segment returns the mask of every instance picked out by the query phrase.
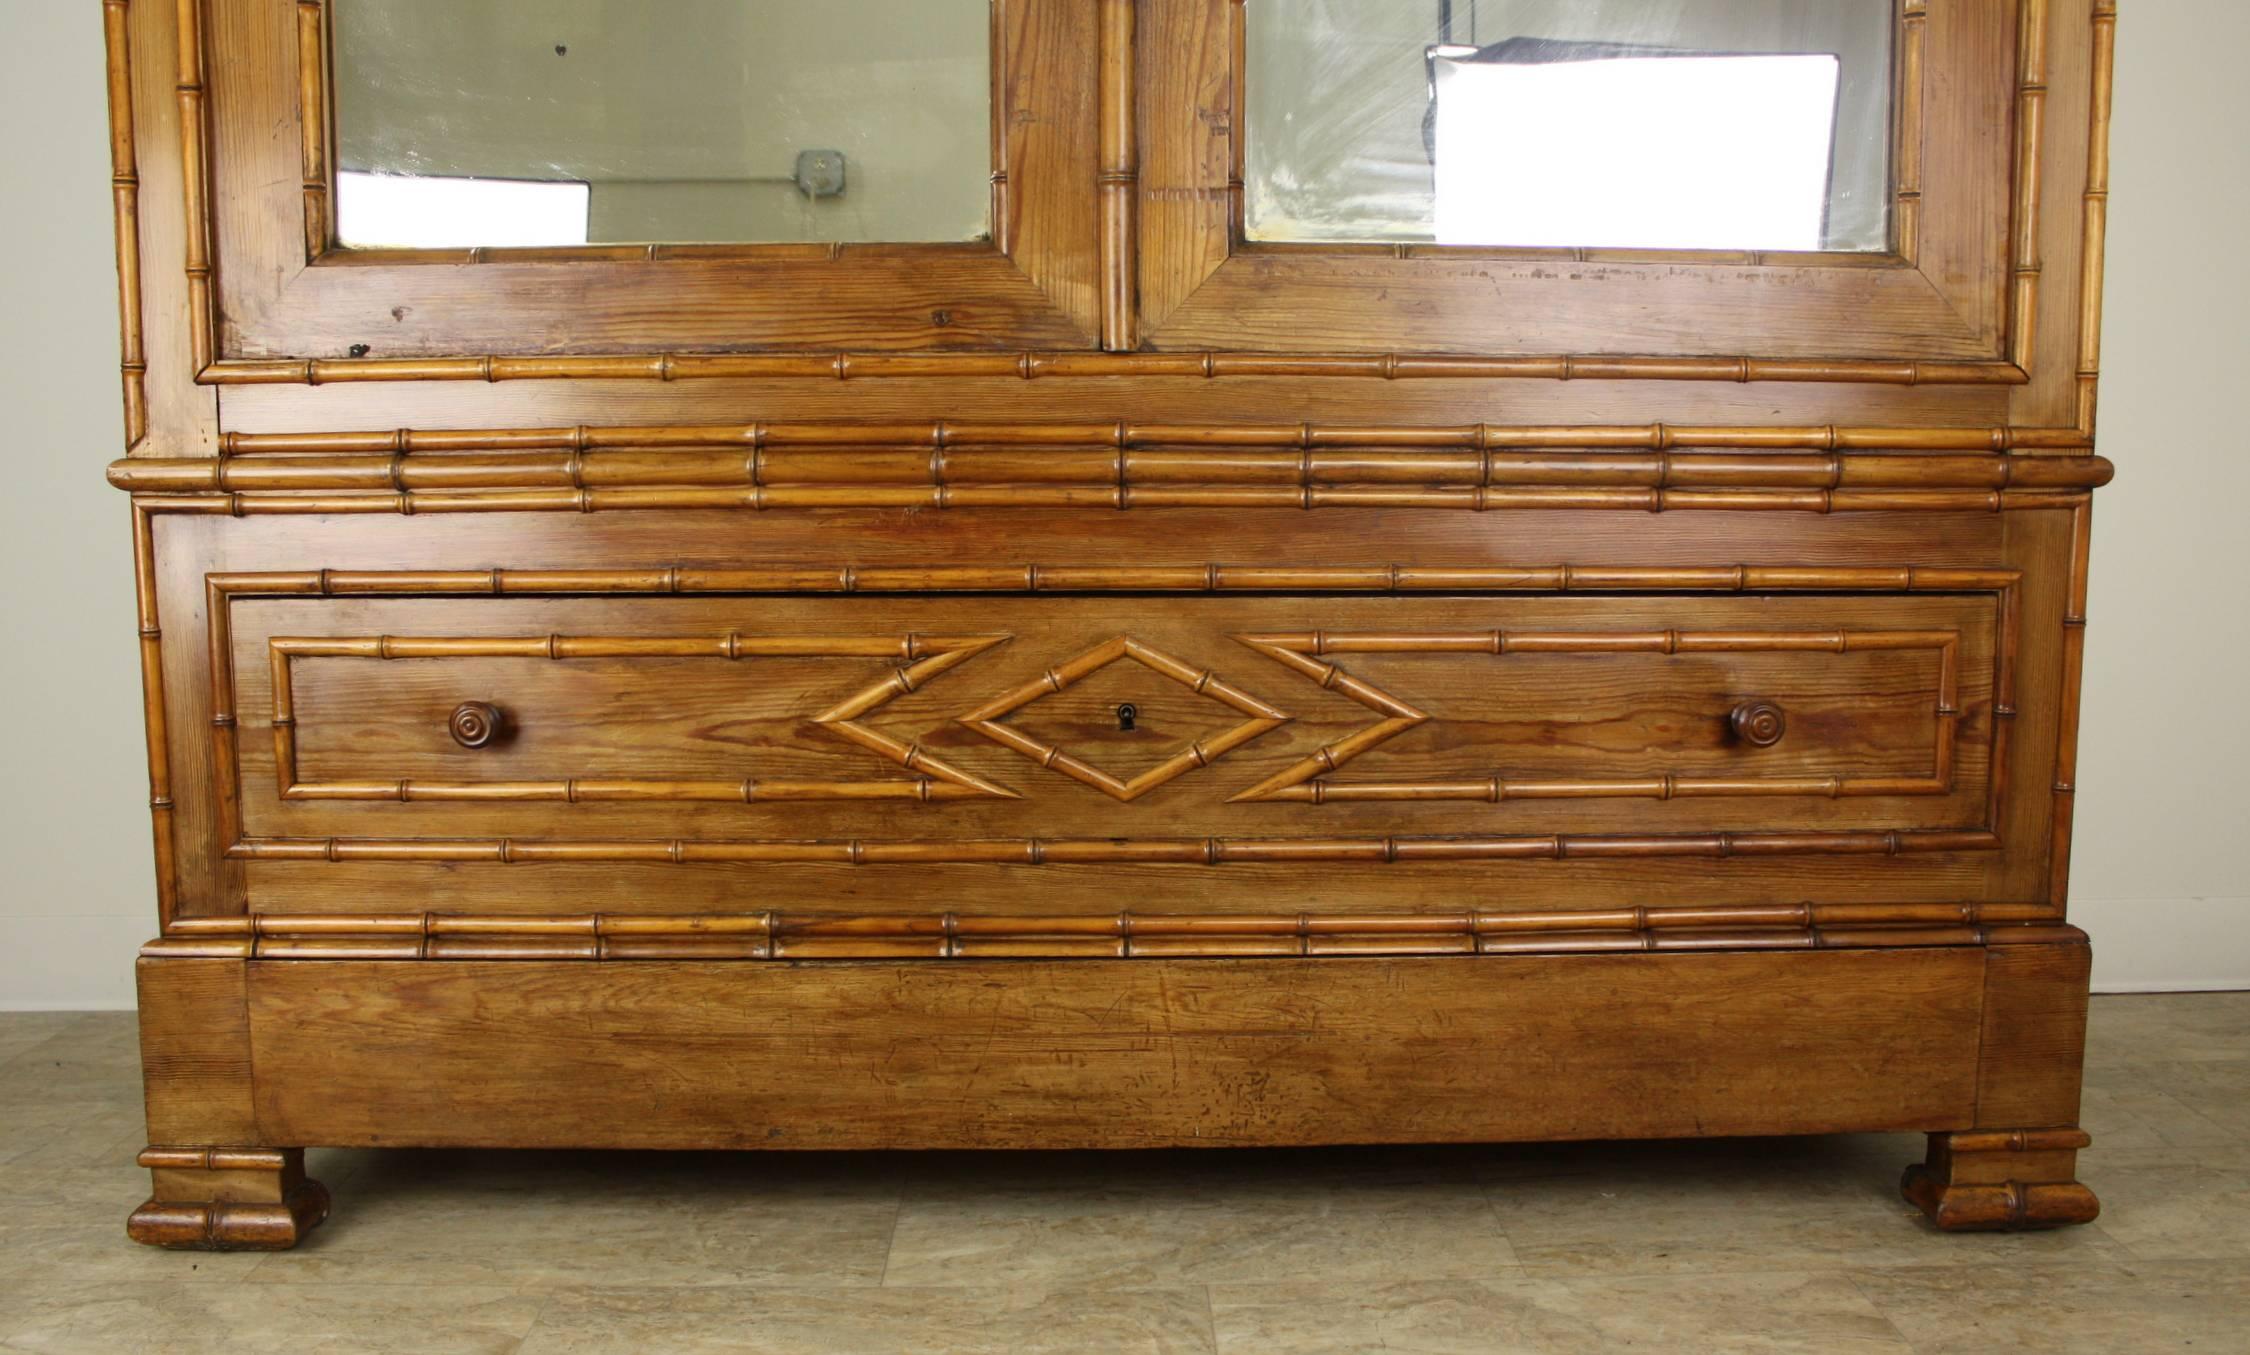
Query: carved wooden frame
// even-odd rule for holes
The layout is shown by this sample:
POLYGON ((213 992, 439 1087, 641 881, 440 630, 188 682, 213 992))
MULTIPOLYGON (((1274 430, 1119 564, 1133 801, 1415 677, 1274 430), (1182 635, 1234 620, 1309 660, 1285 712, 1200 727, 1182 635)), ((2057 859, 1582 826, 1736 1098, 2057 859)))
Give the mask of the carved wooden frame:
MULTIPOLYGON (((318 384, 337 381, 946 376, 1297 376, 1861 382, 1902 385, 1948 382, 2029 384, 2019 423, 2092 431, 2098 378, 2100 295, 2106 212, 2115 0, 2091 0, 2086 36, 2027 21, 2018 31, 2005 305, 2012 314, 2002 353, 1960 361, 1647 354, 1613 340, 1577 355, 1434 352, 1420 340, 1377 352, 1223 352, 1234 343, 1175 353, 1162 331, 1183 290, 1226 259, 1233 187, 1230 151, 1216 162, 1143 120, 1147 108, 1175 106, 1213 70, 1231 71, 1231 41, 1188 7, 1217 5, 1229 33, 1233 0, 1100 0, 1077 51, 1098 61, 1098 110, 1084 114, 1084 175, 1094 194, 1048 241, 1073 328, 1063 344, 1028 334, 975 336, 1004 351, 978 353, 967 335, 899 343, 915 352, 848 352, 844 341, 775 342, 798 352, 688 351, 690 345, 660 344, 664 351, 509 355, 498 348, 403 356, 322 356, 366 339, 303 345, 303 357, 225 353, 217 309, 210 122, 203 53, 206 0, 179 0, 180 41, 165 40, 151 54, 175 60, 187 341, 182 382, 318 384), (2044 154, 2049 138, 2076 147, 2077 133, 2053 139, 2043 117, 2050 46, 2066 40, 2065 68, 2077 71, 2083 42, 2092 85, 2082 174, 2044 154), (2044 341, 2035 325, 2047 257, 2064 251, 2063 234, 2044 225, 2067 194, 2081 206, 2068 250, 2078 266, 2061 299, 2078 313, 2069 343, 2044 341), (1208 198, 1223 203, 1218 226, 1150 223, 1209 208, 1208 198), (1098 332, 1110 353, 1070 351, 1098 332), (1151 63, 1135 51, 1161 42, 1164 60, 1151 63)), ((138 446, 149 427, 151 353, 143 342, 141 256, 172 257, 169 224, 144 248, 135 129, 132 1, 103 0, 109 32, 128 446, 138 446)), ((293 86, 280 110, 293 137, 250 136, 272 163, 264 184, 301 196, 306 231, 289 233, 300 263, 275 255, 284 274, 310 261, 307 239, 324 221, 325 131, 288 107, 326 109, 293 86)), ((263 51, 273 69, 300 69, 310 18, 293 3, 290 24, 275 20, 263 51)), ((1902 146, 1903 241, 1920 253, 1922 160, 1902 146)), ((1907 0, 1901 68, 1931 75, 1925 0, 1907 0)), ((158 402, 168 409, 194 397, 166 368, 158 402)), ((1924 99, 1902 99, 1901 118, 1929 122, 1924 99)), ((923 328, 918 311, 892 327, 900 335, 923 328)), ((2049 0, 2023 0, 2026 16, 2044 16, 2049 0)), ((2058 22, 2073 21, 2077 0, 2055 7, 2058 22)), ((923 303, 919 275, 900 296, 923 303)), ((784 273, 809 264, 774 263, 784 273)))
POLYGON ((1794 365, 1803 379, 1886 380, 1904 363, 1909 383, 2024 384, 2035 356, 2049 0, 1965 0, 1932 9, 1924 0, 1903 0, 1897 49, 1896 250, 1884 256, 1250 243, 1243 230, 1245 28, 1243 0, 1142 0, 1150 81, 1142 93, 1140 343, 1159 350, 1332 348, 1461 355, 1500 375, 1510 362, 1553 376, 1697 374, 1713 379, 1747 379, 1794 365), (2005 119, 2011 134, 1971 153, 1932 128, 1985 127, 2005 119), (1648 331, 1649 316, 1677 316, 1683 328, 1671 336, 1648 331), (1536 332, 1510 337, 1510 316, 1539 316, 1536 332), (1740 307, 1704 302, 1717 288, 1742 294, 1740 307))
MULTIPOLYGON (((2021 615, 2021 572, 1998 569, 1808 567, 1498 567, 1426 569, 1404 566, 1316 568, 1211 566, 1169 568, 1033 566, 1020 570, 923 566, 747 569, 384 571, 216 574, 205 576, 218 834, 224 859, 245 861, 352 861, 519 864, 545 862, 1045 865, 1107 863, 1223 865, 1264 862, 1412 865, 1417 862, 1978 852, 1999 851, 2021 615), (1481 837, 869 840, 300 838, 250 836, 243 832, 231 605, 243 597, 658 596, 778 593, 1147 592, 1604 592, 1984 592, 1995 597, 1993 725, 1986 814, 1975 828, 1616 835, 1537 834, 1481 837)), ((553 643, 538 637, 501 643, 522 654, 553 643)), ((355 652, 381 651, 384 637, 361 638, 355 652)), ((276 729, 277 750, 289 735, 276 729)))
POLYGON ((331 247, 328 47, 323 0, 180 0, 182 136, 188 158, 191 309, 203 381, 317 380, 303 359, 378 354, 387 379, 413 378, 416 360, 516 349, 562 285, 572 294, 573 340, 537 346, 546 356, 655 347, 703 352, 860 346, 879 351, 989 350, 998 346, 1093 347, 1100 317, 1095 276, 1082 262, 1095 256, 1096 25, 1078 0, 993 0, 993 235, 988 241, 958 244, 672 246, 480 251, 355 251, 331 247), (224 45, 226 87, 211 87, 205 51, 224 45), (303 221, 303 230, 274 231, 282 220, 303 221))

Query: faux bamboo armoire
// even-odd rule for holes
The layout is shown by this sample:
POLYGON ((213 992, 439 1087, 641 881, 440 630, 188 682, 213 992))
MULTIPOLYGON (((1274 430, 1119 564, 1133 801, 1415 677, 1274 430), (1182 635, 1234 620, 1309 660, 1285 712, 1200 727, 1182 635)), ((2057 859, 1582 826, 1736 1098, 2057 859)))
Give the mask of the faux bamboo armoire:
POLYGON ((329 1212, 305 1147, 936 1148, 1231 1146, 1927 1131, 1905 1193, 1945 1229, 2081 1223, 2097 1210, 2075 1167, 2089 946, 2065 918, 2091 494, 2112 472, 2094 450, 2112 0, 1764 0, 1697 5, 1529 0, 666 0, 105 0, 129 446, 108 477, 130 495, 161 929, 137 960, 153 1187, 129 1233, 164 1246, 289 1247, 329 1212))

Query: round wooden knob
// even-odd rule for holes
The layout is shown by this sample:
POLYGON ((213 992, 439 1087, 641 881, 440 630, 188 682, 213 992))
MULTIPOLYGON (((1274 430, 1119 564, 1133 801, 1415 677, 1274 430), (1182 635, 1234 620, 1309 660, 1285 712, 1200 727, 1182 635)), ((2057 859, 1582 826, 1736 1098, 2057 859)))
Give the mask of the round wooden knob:
POLYGON ((1755 747, 1766 748, 1778 744, 1786 732, 1786 719, 1783 710, 1773 703, 1764 701, 1748 701, 1736 706, 1730 716, 1730 727, 1741 741, 1755 747))
POLYGON ((495 741, 504 730, 505 716, 495 705, 481 702, 467 702, 456 708, 449 719, 448 728, 453 739, 464 748, 476 749, 484 747, 495 741))

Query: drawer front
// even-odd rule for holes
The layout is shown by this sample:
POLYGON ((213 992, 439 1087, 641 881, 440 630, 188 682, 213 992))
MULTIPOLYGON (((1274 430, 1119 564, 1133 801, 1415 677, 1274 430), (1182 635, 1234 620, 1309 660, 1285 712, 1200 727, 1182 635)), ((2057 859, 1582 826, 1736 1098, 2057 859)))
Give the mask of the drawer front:
POLYGON ((1382 883, 1358 901, 1416 906, 1488 869, 1525 863, 1867 857, 1965 860, 1996 848, 1995 697, 2010 679, 2006 592, 1460 593, 1380 597, 1325 594, 749 595, 449 596, 401 582, 380 596, 237 594, 220 605, 222 789, 222 832, 253 871, 253 902, 295 908, 306 879, 361 882, 384 868, 443 868, 449 880, 544 870, 698 867, 826 906, 865 907, 838 878, 972 879, 981 906, 1116 909, 1120 881, 1147 881, 1144 906, 1228 903, 1224 875, 1272 886, 1276 870, 1382 883))

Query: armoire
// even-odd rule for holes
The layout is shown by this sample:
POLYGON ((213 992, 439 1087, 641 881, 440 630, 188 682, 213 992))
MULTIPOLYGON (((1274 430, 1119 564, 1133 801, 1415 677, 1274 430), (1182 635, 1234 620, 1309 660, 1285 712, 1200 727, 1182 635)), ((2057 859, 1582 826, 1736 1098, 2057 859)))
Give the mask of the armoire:
POLYGON ((2098 1207, 2075 1173, 2090 948, 2065 918, 2092 495, 2113 473, 2094 447, 2114 0, 834 0, 105 0, 128 447, 107 474, 129 496, 158 900, 137 976, 153 1188, 129 1235, 169 1247, 286 1248, 329 1213, 307 1147, 882 1149, 1440 1143, 1913 1131, 1930 1137, 1904 1193, 1947 1230, 2075 1224, 2098 1207))

